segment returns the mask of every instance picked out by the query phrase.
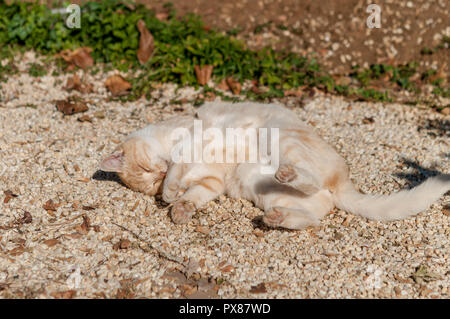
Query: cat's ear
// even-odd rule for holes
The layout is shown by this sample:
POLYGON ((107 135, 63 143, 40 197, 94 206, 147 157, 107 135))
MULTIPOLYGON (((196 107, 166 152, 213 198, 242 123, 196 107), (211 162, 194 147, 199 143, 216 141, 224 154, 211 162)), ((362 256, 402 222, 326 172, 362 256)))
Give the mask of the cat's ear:
POLYGON ((112 154, 103 160, 100 164, 100 168, 102 171, 109 172, 118 172, 116 173, 122 172, 123 168, 124 160, 124 152, 122 151, 117 151, 112 154))

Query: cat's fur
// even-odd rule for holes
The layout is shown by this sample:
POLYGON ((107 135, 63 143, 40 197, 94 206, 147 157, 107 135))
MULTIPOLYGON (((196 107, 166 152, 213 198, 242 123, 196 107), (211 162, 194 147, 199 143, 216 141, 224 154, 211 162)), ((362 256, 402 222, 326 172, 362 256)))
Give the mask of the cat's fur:
POLYGON ((261 174, 260 165, 247 163, 235 164, 204 163, 178 164, 172 163, 170 159, 170 149, 174 142, 169 140, 170 130, 176 127, 183 126, 191 129, 193 120, 186 117, 149 126, 131 135, 115 153, 103 161, 100 167, 104 170, 117 172, 125 184, 136 190, 152 195, 162 191, 163 200, 174 204, 170 213, 175 223, 186 223, 194 213, 206 203, 224 193, 234 198, 243 198, 253 201, 256 206, 264 210, 264 222, 269 225, 295 229, 300 229, 310 225, 315 225, 335 206, 341 209, 372 219, 385 221, 405 218, 424 210, 450 189, 450 174, 431 178, 414 189, 401 191, 391 195, 364 195, 356 191, 350 179, 347 166, 342 158, 309 127, 300 121, 294 113, 283 107, 273 104, 212 102, 204 105, 197 111, 197 117, 203 121, 203 128, 212 127, 224 129, 228 127, 256 127, 279 128, 280 165, 275 175, 261 174), (161 187, 162 180, 167 172, 166 177, 161 187))

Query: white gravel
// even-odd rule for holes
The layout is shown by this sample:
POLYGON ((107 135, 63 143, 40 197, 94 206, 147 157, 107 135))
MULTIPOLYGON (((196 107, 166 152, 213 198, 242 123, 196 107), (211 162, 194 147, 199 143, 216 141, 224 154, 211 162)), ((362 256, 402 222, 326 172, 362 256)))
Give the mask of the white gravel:
MULTIPOLYGON (((131 191, 107 175, 96 173, 98 163, 127 134, 151 122, 171 116, 180 105, 171 105, 171 99, 194 98, 198 92, 191 88, 176 89, 174 85, 163 85, 153 93, 154 100, 129 103, 112 102, 103 84, 107 74, 88 75, 86 80, 94 85, 94 93, 84 95, 90 109, 86 114, 92 117, 92 123, 76 121, 81 115, 64 116, 56 110, 54 100, 63 99, 72 94, 63 89, 69 75, 47 76, 37 79, 23 72, 2 83, 0 109, 0 191, 10 190, 18 196, 0 203, 0 298, 27 297, 32 298, 65 297, 89 298, 140 297, 197 297, 207 278, 213 283, 205 290, 211 296, 230 298, 365 298, 369 297, 430 298, 450 298, 450 223, 443 206, 448 205, 450 198, 448 194, 426 211, 413 218, 389 223, 371 221, 336 210, 330 213, 317 228, 300 231, 268 229, 258 220, 262 212, 247 201, 236 201, 223 197, 211 203, 187 225, 173 225, 164 204, 150 197, 131 191), (42 206, 50 199, 59 206, 56 211, 46 211, 42 206), (32 223, 20 223, 25 211, 32 215, 32 223), (83 213, 90 219, 90 229, 81 227, 83 213), (415 281, 411 277, 419 266, 425 266, 428 272, 417 274, 415 281), (126 238, 122 249, 113 246, 126 238), (177 278, 182 273, 189 276, 189 281, 177 278), (266 289, 252 288, 263 282, 266 289), (105 114, 104 118, 98 117, 99 110, 105 114), (23 107, 31 103, 37 108, 23 107)), ((365 192, 387 193, 412 185, 435 172, 450 173, 449 118, 432 111, 403 105, 356 102, 319 94, 295 109, 301 119, 308 121, 347 159, 354 182, 365 192)), ((36 58, 29 52, 19 66, 36 58)), ((288 106, 298 104, 298 97, 284 101, 288 106)), ((189 103, 181 106, 190 113, 193 108, 189 103)))

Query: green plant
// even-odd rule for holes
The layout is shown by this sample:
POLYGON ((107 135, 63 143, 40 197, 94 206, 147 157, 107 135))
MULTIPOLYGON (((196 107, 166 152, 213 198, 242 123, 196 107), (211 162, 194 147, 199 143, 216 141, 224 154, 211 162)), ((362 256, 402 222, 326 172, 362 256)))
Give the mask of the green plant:
POLYGON ((28 63, 28 71, 31 76, 35 77, 39 77, 43 76, 47 74, 47 71, 44 66, 41 65, 37 63, 28 63))

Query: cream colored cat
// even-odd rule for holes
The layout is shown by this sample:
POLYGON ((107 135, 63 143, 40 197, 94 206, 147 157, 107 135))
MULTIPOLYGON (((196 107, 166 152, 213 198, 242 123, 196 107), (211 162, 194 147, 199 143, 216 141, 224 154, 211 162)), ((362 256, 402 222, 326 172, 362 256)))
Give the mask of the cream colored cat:
POLYGON ((382 195, 376 196, 362 194, 356 191, 349 178, 347 166, 342 158, 292 112, 280 106, 272 104, 242 103, 233 104, 229 103, 212 102, 204 105, 197 112, 198 119, 202 120, 204 128, 215 127, 223 130, 227 127, 257 127, 279 128, 280 165, 275 175, 261 174, 261 164, 242 163, 226 164, 184 163, 176 164, 171 161, 170 150, 174 143, 170 138, 170 131, 176 127, 183 126, 192 129, 193 118, 185 117, 149 126, 131 135, 119 150, 102 162, 101 169, 107 171, 115 171, 130 188, 152 195, 161 191, 164 200, 173 204, 171 215, 174 222, 179 223, 188 222, 192 215, 206 203, 222 194, 226 194, 234 198, 243 198, 253 201, 256 206, 264 210, 264 222, 270 226, 298 229, 317 224, 335 205, 339 208, 371 219, 387 221, 404 218, 415 214, 425 209, 450 189, 450 175, 444 175, 432 178, 412 190, 404 190, 389 196, 382 195))

